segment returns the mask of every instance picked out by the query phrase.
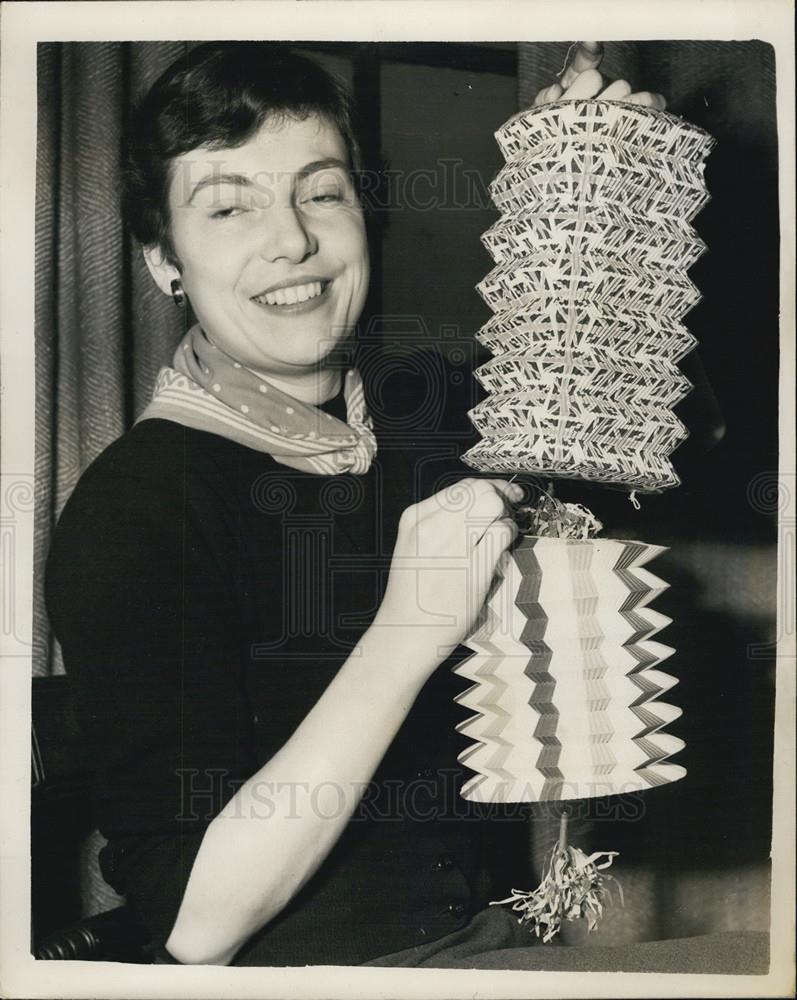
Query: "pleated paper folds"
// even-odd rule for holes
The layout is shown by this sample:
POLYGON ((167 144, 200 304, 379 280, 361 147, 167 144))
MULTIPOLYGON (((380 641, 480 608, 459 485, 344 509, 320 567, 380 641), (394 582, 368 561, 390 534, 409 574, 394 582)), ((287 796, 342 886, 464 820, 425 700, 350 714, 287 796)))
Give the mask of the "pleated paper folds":
POLYGON ((501 216, 482 238, 496 265, 477 287, 494 314, 476 337, 495 357, 475 373, 490 395, 469 414, 483 438, 463 458, 480 471, 535 473, 604 482, 642 491, 658 491, 679 483, 669 457, 688 432, 671 410, 692 388, 676 364, 696 343, 681 321, 701 296, 685 273, 706 248, 689 223, 709 198, 703 180, 704 160, 715 142, 707 133, 669 114, 621 102, 564 101, 523 112, 505 124, 495 136, 507 162, 490 187, 501 216))
POLYGON ((640 542, 609 539, 573 540, 530 536, 502 557, 497 577, 476 628, 465 643, 475 654, 454 670, 475 683, 456 699, 475 713, 457 728, 474 742, 458 759, 477 774, 462 787, 465 799, 482 802, 524 802, 584 798, 635 791, 677 780, 687 772, 666 758, 683 748, 682 740, 662 731, 681 711, 657 699, 677 682, 658 667, 674 650, 651 638, 671 621, 647 606, 667 585, 643 567, 664 548, 640 542))

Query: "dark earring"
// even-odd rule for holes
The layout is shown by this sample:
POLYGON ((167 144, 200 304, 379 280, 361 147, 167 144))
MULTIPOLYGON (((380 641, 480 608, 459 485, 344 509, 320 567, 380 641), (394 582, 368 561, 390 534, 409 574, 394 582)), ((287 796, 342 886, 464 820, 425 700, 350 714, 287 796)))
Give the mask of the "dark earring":
POLYGON ((177 278, 171 281, 171 293, 175 304, 179 307, 184 307, 186 297, 182 285, 181 279, 177 278))

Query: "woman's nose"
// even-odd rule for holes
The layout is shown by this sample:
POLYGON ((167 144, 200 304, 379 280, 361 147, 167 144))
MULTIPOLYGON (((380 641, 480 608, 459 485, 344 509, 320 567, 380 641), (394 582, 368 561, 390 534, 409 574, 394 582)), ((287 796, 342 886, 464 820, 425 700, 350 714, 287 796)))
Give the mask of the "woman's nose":
POLYGON ((294 207, 275 206, 265 221, 261 249, 262 256, 269 261, 284 259, 294 263, 300 263, 318 250, 317 239, 307 225, 306 221, 294 207))

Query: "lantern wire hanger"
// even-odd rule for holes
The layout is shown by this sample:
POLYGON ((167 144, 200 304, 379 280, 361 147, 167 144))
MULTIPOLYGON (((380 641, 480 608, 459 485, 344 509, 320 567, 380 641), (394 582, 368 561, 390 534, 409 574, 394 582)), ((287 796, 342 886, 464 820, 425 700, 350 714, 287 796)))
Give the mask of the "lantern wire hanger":
POLYGON ((571 43, 566 52, 561 70, 556 75, 560 80, 564 76, 571 64, 571 55, 574 62, 577 57, 573 56, 574 50, 583 49, 591 59, 603 54, 603 46, 601 42, 595 42, 575 41, 571 43))
POLYGON ((567 49, 562 67, 556 75, 559 79, 564 76, 569 64, 571 56, 574 50, 580 43, 578 42, 573 42, 567 49))

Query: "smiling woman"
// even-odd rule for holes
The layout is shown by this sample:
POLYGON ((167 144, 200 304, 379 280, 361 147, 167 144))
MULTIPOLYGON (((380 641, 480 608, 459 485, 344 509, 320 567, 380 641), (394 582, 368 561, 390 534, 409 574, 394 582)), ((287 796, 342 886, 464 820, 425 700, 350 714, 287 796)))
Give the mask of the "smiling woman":
MULTIPOLYGON (((161 76, 132 116, 125 176, 126 217, 159 289, 197 317, 159 378, 152 402, 132 428, 104 452, 85 473, 59 519, 45 578, 49 613, 61 646, 94 765, 98 824, 108 843, 100 859, 104 876, 138 910, 161 961, 266 965, 356 964, 439 942, 464 927, 490 891, 479 862, 473 817, 451 793, 454 730, 456 677, 441 668, 476 622, 500 557, 518 533, 507 507, 523 495, 518 486, 495 479, 465 479, 431 493, 420 486, 416 433, 394 434, 407 400, 368 412, 369 391, 355 366, 354 331, 366 299, 370 271, 364 216, 358 193, 359 156, 345 91, 318 66, 281 45, 215 43, 191 49, 161 76)), ((492 948, 520 943, 514 918, 494 908, 475 918, 492 948)), ((564 82, 588 97, 600 90, 599 51, 587 47, 564 82)))
POLYGON ((364 217, 356 189, 358 157, 346 94, 324 71, 283 47, 244 42, 197 46, 165 72, 133 115, 126 168, 126 215, 158 288, 196 316, 134 428, 109 447, 84 475, 60 518, 48 561, 46 597, 96 768, 97 819, 108 842, 100 860, 105 877, 139 912, 162 959, 189 962, 261 964, 357 963, 444 936, 468 918, 475 869, 461 815, 434 829, 412 793, 420 775, 453 761, 450 674, 436 672, 467 632, 486 594, 498 556, 517 533, 504 505, 521 491, 498 480, 469 480, 418 502, 409 447, 376 454, 376 436, 391 414, 369 415, 350 343, 366 297, 369 273, 364 217), (380 822, 391 782, 409 796, 380 822), (328 489, 332 475, 349 500, 328 489))
POLYGON ((165 292, 179 279, 209 340, 255 371, 266 371, 283 388, 310 403, 322 402, 337 392, 339 373, 324 364, 329 353, 349 335, 364 305, 368 279, 368 257, 362 211, 353 188, 344 141, 335 126, 315 115, 299 120, 268 121, 240 147, 218 150, 199 147, 174 159, 168 195, 172 245, 179 268, 158 248, 147 248, 146 258, 155 280, 165 292))
POLYGON ((256 371, 265 368, 285 390, 316 404, 339 390, 339 373, 325 368, 324 359, 339 341, 348 337, 364 305, 369 273, 364 221, 352 178, 360 162, 347 94, 318 67, 280 47, 239 44, 232 60, 223 46, 202 46, 143 101, 134 122, 128 170, 128 218, 145 249, 145 257, 156 283, 168 294, 178 281, 209 339, 256 371), (178 115, 170 102, 178 86, 191 115, 178 115))

